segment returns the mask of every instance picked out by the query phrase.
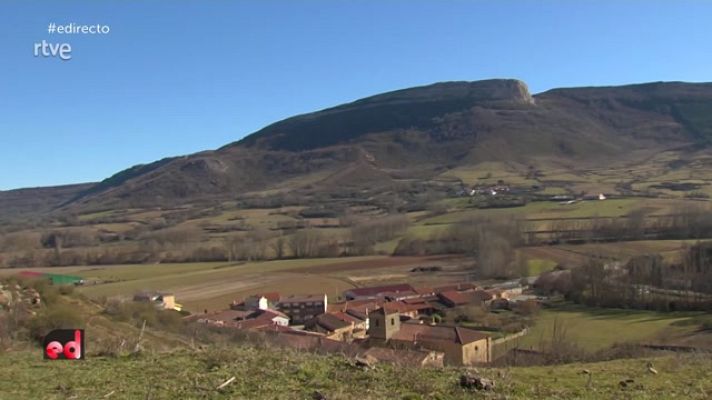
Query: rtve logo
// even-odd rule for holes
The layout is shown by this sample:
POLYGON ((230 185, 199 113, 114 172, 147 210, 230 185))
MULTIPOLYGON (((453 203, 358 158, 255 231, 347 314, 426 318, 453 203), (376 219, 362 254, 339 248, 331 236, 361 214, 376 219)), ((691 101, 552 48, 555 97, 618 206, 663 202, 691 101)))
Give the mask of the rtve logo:
POLYGON ((52 331, 46 335, 43 342, 44 356, 45 359, 84 359, 84 329, 61 329, 52 331))

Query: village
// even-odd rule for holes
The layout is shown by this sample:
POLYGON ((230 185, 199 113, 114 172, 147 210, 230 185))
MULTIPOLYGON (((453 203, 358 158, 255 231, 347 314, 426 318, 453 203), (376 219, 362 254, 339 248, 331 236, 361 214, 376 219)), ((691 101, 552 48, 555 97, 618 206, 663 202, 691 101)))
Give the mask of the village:
MULTIPOLYGON (((190 315, 184 318, 186 322, 204 325, 222 330, 258 334, 269 337, 270 342, 297 349, 351 353, 376 361, 391 362, 418 366, 471 365, 489 364, 495 360, 494 346, 527 334, 525 328, 520 332, 495 338, 491 333, 443 320, 443 316, 447 311, 465 307, 476 307, 486 311, 510 309, 525 304, 537 303, 541 299, 526 292, 526 282, 514 281, 484 288, 472 283, 457 283, 431 288, 400 284, 355 288, 344 291, 341 302, 330 303, 327 295, 323 293, 283 296, 276 292, 258 293, 233 301, 225 310, 190 315)), ((181 306, 175 302, 175 296, 168 293, 142 293, 134 295, 134 301, 154 303, 158 308, 179 310, 181 306)))

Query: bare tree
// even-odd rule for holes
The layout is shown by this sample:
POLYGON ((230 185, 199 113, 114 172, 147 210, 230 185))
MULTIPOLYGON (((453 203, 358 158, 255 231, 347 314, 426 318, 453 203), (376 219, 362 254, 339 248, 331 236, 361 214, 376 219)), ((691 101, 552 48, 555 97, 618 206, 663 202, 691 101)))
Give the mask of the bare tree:
POLYGON ((271 248, 272 248, 275 255, 275 258, 280 259, 284 258, 285 254, 286 246, 286 241, 283 236, 280 235, 278 238, 271 243, 271 248))
POLYGON ((314 257, 318 255, 319 247, 321 240, 321 234, 312 228, 308 228, 299 231, 290 236, 288 243, 292 256, 296 258, 303 258, 314 257))

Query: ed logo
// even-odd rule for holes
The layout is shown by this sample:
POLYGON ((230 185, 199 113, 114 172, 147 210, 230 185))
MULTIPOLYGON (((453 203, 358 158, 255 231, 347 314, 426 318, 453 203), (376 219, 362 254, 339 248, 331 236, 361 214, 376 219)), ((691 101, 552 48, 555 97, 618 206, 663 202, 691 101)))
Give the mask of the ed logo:
POLYGON ((84 329, 61 329, 52 331, 46 335, 43 342, 44 356, 45 359, 84 359, 84 329))

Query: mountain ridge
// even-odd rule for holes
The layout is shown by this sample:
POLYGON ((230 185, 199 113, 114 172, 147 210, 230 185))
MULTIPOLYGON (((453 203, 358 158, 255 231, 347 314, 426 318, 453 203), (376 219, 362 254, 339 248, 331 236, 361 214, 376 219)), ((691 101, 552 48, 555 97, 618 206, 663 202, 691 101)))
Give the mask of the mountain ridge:
MULTIPOLYGON (((383 93, 322 110, 283 119, 218 149, 165 159, 129 168, 78 192, 49 208, 74 209, 179 204, 198 200, 234 198, 245 193, 274 188, 287 181, 295 181, 326 172, 356 186, 373 188, 379 185, 391 185, 405 175, 411 179, 428 180, 449 169, 491 161, 535 165, 539 164, 584 165, 605 160, 635 162, 631 155, 639 151, 653 152, 686 147, 707 150, 712 136, 712 83, 656 82, 618 86, 558 88, 532 95, 524 82, 513 79, 442 82, 383 93), (372 182, 358 177, 362 176, 378 177, 372 182)), ((311 188, 319 188, 319 180, 310 183, 311 188)), ((0 199, 8 198, 8 192, 1 192, 0 199)), ((324 185, 335 185, 334 181, 322 181, 324 185)))

